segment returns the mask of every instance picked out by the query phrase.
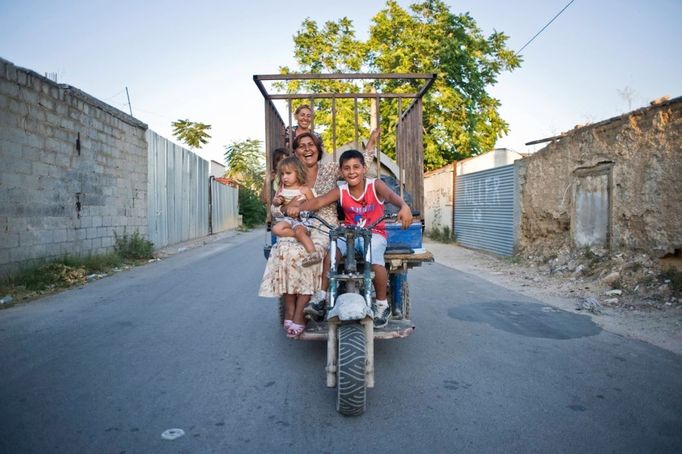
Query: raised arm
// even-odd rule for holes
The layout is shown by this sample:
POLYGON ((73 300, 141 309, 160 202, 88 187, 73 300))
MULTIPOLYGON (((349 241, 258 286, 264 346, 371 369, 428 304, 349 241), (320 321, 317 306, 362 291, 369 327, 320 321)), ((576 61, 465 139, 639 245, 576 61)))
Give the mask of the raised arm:
POLYGON ((371 131, 367 144, 367 145, 363 152, 366 164, 369 166, 372 162, 375 155, 376 155, 377 145, 380 135, 381 129, 378 127, 371 131))
POLYGON ((400 222, 403 229, 407 229, 412 222, 413 218, 411 210, 401 197, 393 191, 384 183, 380 179, 376 179, 374 184, 377 195, 387 202, 399 208, 399 211, 397 215, 397 220, 400 222))
POLYGON ((338 188, 334 188, 325 194, 311 199, 304 202, 289 205, 286 210, 289 217, 297 217, 301 211, 316 211, 323 207, 335 202, 339 200, 340 192, 338 188))

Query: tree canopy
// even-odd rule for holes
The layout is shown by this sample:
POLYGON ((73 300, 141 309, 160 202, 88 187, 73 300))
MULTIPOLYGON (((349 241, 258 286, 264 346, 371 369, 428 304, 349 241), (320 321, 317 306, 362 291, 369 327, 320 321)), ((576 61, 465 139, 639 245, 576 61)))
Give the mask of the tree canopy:
POLYGON ((208 143, 208 141, 211 137, 208 133, 212 126, 198 122, 193 122, 187 119, 182 120, 178 120, 171 123, 173 130, 173 135, 177 138, 185 143, 192 148, 199 148, 208 143))
MULTIPOLYGON (((280 67, 281 72, 327 73, 342 72, 413 73, 437 73, 437 78, 431 90, 425 94, 423 119, 426 170, 434 169, 452 161, 491 150, 498 139, 508 132, 508 125, 498 114, 500 103, 487 92, 487 88, 495 84, 500 73, 512 70, 520 65, 522 59, 506 47, 507 35, 496 31, 486 37, 468 13, 453 14, 442 0, 428 0, 410 5, 408 13, 394 0, 388 0, 383 8, 373 17, 367 41, 356 39, 352 21, 347 18, 326 22, 320 27, 314 19, 305 19, 294 37, 294 55, 299 68, 280 67)), ((332 89, 349 92, 415 92, 423 82, 388 80, 361 85, 350 81, 294 81, 284 86, 288 92, 304 91, 316 93, 332 89)), ((398 107, 397 101, 385 99, 379 104, 382 132, 381 151, 393 155, 395 148, 395 131, 398 107)), ((352 100, 336 99, 336 145, 354 140, 354 108, 352 100)), ((331 146, 331 99, 315 100, 315 128, 322 133, 327 148, 331 146)), ((359 102, 360 118, 367 119, 371 108, 369 102, 359 102)), ((370 125, 365 119, 360 126, 360 133, 367 138, 370 125)))
POLYGON ((265 164, 261 147, 261 141, 256 139, 249 139, 239 142, 233 142, 225 148, 225 160, 227 167, 226 175, 236 181, 243 187, 257 193, 260 191, 264 183, 264 174, 265 164))

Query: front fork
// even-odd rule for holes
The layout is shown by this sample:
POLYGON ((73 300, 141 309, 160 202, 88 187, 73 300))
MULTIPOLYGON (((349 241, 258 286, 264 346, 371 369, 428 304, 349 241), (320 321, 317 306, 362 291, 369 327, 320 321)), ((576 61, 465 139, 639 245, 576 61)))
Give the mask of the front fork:
MULTIPOLYGON (((327 375, 327 387, 335 387, 337 379, 338 360, 337 356, 338 342, 338 327, 342 323, 338 320, 328 320, 327 355, 326 371, 327 375)), ((374 325, 372 317, 366 317, 358 322, 363 326, 365 334, 365 382, 367 388, 373 388, 375 383, 374 374, 374 325)), ((363 296, 367 305, 371 309, 372 305, 371 294, 372 277, 371 268, 371 252, 369 235, 363 235, 363 257, 365 257, 365 268, 362 276, 364 287, 363 296)), ((330 262, 329 297, 329 309, 333 308, 338 294, 338 279, 332 276, 337 272, 337 251, 336 242, 339 235, 331 235, 330 262)), ((354 254, 355 246, 355 241, 348 238, 346 246, 348 263, 353 273, 356 269, 354 254)), ((346 291, 356 291, 355 282, 346 281, 346 291)))
MULTIPOLYGON (((338 321, 328 321, 327 363, 325 368, 327 375, 327 387, 336 387, 338 362, 337 355, 337 338, 338 328, 341 323, 338 321)), ((370 316, 358 322, 364 327, 365 335, 365 382, 367 388, 373 388, 375 383, 374 374, 374 329, 373 320, 370 316)))

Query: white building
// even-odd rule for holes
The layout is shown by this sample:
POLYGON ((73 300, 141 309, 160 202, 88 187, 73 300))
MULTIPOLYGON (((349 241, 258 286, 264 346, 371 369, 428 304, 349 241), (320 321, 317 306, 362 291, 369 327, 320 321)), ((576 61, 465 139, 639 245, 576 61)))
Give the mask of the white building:
POLYGON ((428 233, 435 227, 442 229, 446 227, 453 231, 453 210, 454 184, 453 167, 456 166, 457 175, 462 175, 511 164, 515 161, 523 158, 523 154, 504 148, 500 148, 451 164, 424 174, 424 213, 425 229, 428 233))

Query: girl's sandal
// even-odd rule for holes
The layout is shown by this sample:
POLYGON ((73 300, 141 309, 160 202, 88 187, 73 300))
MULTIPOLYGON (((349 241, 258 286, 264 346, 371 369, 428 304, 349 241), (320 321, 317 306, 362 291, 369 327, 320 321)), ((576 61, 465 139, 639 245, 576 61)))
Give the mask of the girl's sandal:
POLYGON ((284 331, 287 332, 291 326, 291 324, 294 322, 291 320, 284 320, 283 327, 284 331))
POLYGON ((298 339, 305 329, 305 325, 303 324, 300 325, 292 322, 287 332, 287 337, 294 339, 298 339))

